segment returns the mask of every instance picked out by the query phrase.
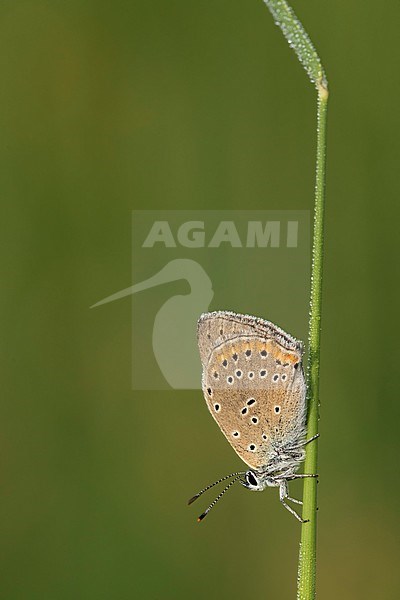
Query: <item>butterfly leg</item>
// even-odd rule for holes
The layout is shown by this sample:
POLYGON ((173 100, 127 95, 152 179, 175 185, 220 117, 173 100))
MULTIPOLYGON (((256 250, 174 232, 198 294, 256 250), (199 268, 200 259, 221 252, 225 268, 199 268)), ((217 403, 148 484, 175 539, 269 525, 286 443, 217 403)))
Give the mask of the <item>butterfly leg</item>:
POLYGON ((301 442, 291 447, 292 450, 295 450, 299 448, 302 448, 319 437, 320 437, 320 434, 318 432, 317 434, 313 436, 307 440, 301 442))
POLYGON ((303 478, 317 478, 320 476, 317 474, 294 474, 292 475, 291 475, 286 478, 287 480, 291 480, 303 478))
POLYGON ((318 433, 316 434, 304 442, 302 445, 305 446, 319 437, 320 437, 320 434, 318 433))
POLYGON ((294 500, 291 498, 289 498, 288 493, 288 486, 286 481, 281 481, 279 485, 279 490, 280 500, 282 504, 298 521, 302 523, 307 522, 307 520, 304 520, 297 514, 295 510, 290 507, 285 501, 287 499, 294 500))
POLYGON ((289 496, 287 496, 286 499, 291 501, 297 504, 301 505, 304 503, 300 500, 296 499, 289 496))

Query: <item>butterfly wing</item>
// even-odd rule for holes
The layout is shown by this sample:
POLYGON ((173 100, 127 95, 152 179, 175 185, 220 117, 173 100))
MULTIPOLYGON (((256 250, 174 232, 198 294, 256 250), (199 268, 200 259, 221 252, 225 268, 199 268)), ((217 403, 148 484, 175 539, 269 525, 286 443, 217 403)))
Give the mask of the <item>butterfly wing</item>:
POLYGON ((295 442, 303 436, 306 413, 305 388, 304 374, 301 366, 302 346, 300 342, 270 322, 253 317, 224 311, 203 314, 198 321, 198 341, 203 370, 202 387, 208 408, 227 439, 242 460, 252 468, 258 469, 266 465, 274 454, 274 450, 295 442))

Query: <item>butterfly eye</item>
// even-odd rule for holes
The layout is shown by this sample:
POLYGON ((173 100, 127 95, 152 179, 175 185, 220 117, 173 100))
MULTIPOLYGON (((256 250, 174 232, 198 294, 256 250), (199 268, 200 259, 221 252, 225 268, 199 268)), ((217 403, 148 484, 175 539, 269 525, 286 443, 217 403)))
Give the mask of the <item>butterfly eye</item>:
POLYGON ((255 476, 252 471, 248 471, 246 474, 246 480, 249 486, 256 487, 258 486, 258 482, 255 476))

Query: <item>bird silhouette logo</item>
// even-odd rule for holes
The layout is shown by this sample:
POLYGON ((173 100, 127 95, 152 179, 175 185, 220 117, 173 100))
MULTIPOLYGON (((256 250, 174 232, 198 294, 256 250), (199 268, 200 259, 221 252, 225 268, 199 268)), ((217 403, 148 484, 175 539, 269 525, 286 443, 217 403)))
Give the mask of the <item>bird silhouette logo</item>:
POLYGON ((199 367, 197 354, 196 327, 197 320, 200 314, 208 310, 214 295, 211 279, 202 266, 196 261, 189 259, 174 259, 167 263, 159 272, 145 280, 117 292, 94 304, 89 308, 94 308, 173 281, 184 280, 189 284, 190 292, 186 294, 175 295, 167 300, 155 314, 152 335, 152 345, 155 358, 162 374, 169 385, 175 389, 194 389, 199 387, 199 367))

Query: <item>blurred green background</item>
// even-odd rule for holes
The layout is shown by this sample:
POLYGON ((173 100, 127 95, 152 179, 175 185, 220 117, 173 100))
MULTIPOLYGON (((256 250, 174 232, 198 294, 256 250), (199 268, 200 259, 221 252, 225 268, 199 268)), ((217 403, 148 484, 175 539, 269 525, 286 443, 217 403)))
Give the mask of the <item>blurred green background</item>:
MULTIPOLYGON (((313 204, 316 94, 262 1, 162 2, 13 0, 0 4, 1 258, 1 300, 2 397, 0 483, 1 597, 8 599, 126 599, 295 597, 299 526, 279 504, 276 489, 256 495, 234 488, 201 526, 195 520, 203 505, 186 508, 186 499, 213 478, 241 468, 241 463, 211 420, 200 391, 133 392, 131 388, 131 299, 90 311, 90 304, 131 284, 131 209, 228 209, 309 210, 313 204)), ((398 306, 398 224, 400 216, 398 166, 400 128, 398 60, 399 3, 305 1, 293 3, 323 57, 330 84, 326 241, 321 394, 318 591, 323 599, 399 598, 399 432, 398 385, 394 382, 399 354, 394 325, 398 306)), ((306 318, 307 306, 294 304, 293 314, 281 313, 279 323, 295 334, 306 318)))

